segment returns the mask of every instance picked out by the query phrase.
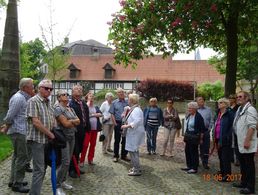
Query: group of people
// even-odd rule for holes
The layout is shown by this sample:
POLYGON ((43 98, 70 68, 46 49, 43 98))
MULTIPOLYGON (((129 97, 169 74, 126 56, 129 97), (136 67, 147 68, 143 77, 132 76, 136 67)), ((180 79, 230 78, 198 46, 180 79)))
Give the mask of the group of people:
MULTIPOLYGON (((57 101, 53 106, 49 99, 53 86, 50 80, 42 80, 38 85, 38 94, 34 93, 33 79, 28 78, 22 78, 19 85, 19 91, 10 98, 9 109, 5 118, 2 130, 7 132, 11 139, 14 147, 9 185, 13 191, 35 195, 40 194, 46 170, 45 148, 47 144, 55 142, 56 138, 53 129, 56 128, 61 129, 65 137, 66 144, 61 150, 61 163, 57 170, 57 195, 65 194, 64 189, 72 189, 73 187, 65 182, 68 175, 73 178, 77 178, 80 174, 84 174, 83 167, 85 163, 86 153, 88 166, 94 165, 94 155, 99 130, 104 134, 105 138, 102 144, 102 151, 104 155, 111 151, 114 155, 114 162, 121 160, 131 162, 132 167, 128 171, 128 176, 138 176, 142 174, 139 158, 139 148, 145 141, 145 133, 147 137, 147 150, 149 155, 155 155, 158 130, 160 126, 164 126, 164 139, 160 156, 168 155, 170 157, 174 157, 174 144, 176 132, 181 128, 181 124, 178 112, 173 106, 174 102, 172 98, 167 99, 167 106, 162 110, 157 104, 157 98, 151 98, 148 105, 143 111, 139 105, 139 95, 132 93, 127 96, 122 88, 117 89, 117 100, 112 93, 107 93, 104 101, 99 108, 94 102, 94 94, 90 92, 83 98, 83 88, 79 85, 73 86, 71 97, 66 90, 59 90, 56 95, 57 101), (25 168, 32 157, 33 167, 31 187, 27 188, 28 182, 24 182, 25 168), (112 151, 111 143, 113 133, 114 131, 114 146, 112 151)), ((209 169, 208 162, 210 151, 210 132, 213 131, 214 145, 212 151, 217 147, 220 164, 220 173, 223 181, 228 181, 227 176, 231 174, 232 146, 234 144, 242 175, 241 184, 234 184, 234 187, 242 187, 240 193, 246 194, 254 192, 255 176, 254 154, 257 149, 256 127, 257 119, 257 113, 255 109, 249 102, 249 94, 242 91, 237 94, 238 109, 230 107, 229 100, 225 98, 218 99, 218 111, 214 119, 211 109, 205 105, 204 97, 198 97, 196 102, 188 102, 188 113, 185 119, 185 154, 187 167, 182 169, 190 174, 197 173, 199 164, 199 149, 203 167, 209 169)))
POLYGON ((255 192, 255 167, 254 156, 257 151, 257 127, 256 127, 258 118, 256 109, 251 104, 249 94, 244 91, 239 91, 236 97, 232 95, 228 98, 221 98, 217 101, 218 107, 215 117, 212 117, 212 113, 210 108, 204 105, 204 97, 198 97, 196 102, 192 102, 188 103, 188 113, 185 119, 185 136, 184 134, 185 147, 186 167, 181 169, 192 175, 193 174, 198 172, 199 160, 199 153, 198 146, 200 146, 200 155, 204 169, 209 169, 208 163, 209 155, 211 155, 215 149, 217 148, 220 165, 220 170, 216 173, 219 177, 218 181, 225 182, 233 181, 232 179, 231 164, 234 158, 234 152, 236 157, 236 165, 240 164, 241 177, 239 177, 241 183, 233 183, 233 187, 241 188, 240 194, 251 194, 255 192), (211 133, 213 136, 213 147, 209 153, 210 135, 211 133))

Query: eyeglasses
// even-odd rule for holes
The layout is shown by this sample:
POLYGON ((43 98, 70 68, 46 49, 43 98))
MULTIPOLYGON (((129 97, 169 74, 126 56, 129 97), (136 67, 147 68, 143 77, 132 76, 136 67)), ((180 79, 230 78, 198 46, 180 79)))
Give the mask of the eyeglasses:
POLYGON ((42 89, 43 87, 46 91, 50 91, 50 92, 54 89, 52 88, 42 86, 42 89))
POLYGON ((173 104, 173 102, 167 102, 167 104, 173 104))
POLYGON ((238 98, 243 98, 243 96, 241 95, 239 96, 236 97, 238 98))
POLYGON ((67 93, 59 95, 62 96, 67 96, 68 98, 69 94, 67 93))

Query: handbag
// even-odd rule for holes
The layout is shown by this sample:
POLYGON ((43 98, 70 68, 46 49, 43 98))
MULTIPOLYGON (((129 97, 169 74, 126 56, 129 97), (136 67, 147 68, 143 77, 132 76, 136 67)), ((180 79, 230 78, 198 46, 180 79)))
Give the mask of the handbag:
POLYGON ((103 133, 102 131, 99 137, 99 142, 103 142, 105 139, 105 135, 103 133))
POLYGON ((53 146, 54 148, 61 149, 66 147, 66 141, 67 141, 64 132, 63 134, 63 130, 60 128, 53 127, 55 128, 51 128, 53 129, 51 130, 55 137, 53 141, 52 139, 50 142, 53 146))
POLYGON ((187 132, 185 132, 184 137, 184 142, 195 145, 198 145, 200 142, 200 134, 191 134, 187 132))
POLYGON ((182 127, 181 123, 180 118, 177 118, 175 122, 175 128, 178 130, 180 130, 182 127))

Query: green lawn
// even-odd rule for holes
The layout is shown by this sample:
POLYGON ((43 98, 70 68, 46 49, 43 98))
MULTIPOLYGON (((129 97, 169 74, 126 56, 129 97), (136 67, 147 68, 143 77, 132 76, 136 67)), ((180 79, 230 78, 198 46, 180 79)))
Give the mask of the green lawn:
POLYGON ((12 152, 12 150, 13 150, 11 141, 7 135, 0 134, 0 161, 1 161, 8 157, 12 152))

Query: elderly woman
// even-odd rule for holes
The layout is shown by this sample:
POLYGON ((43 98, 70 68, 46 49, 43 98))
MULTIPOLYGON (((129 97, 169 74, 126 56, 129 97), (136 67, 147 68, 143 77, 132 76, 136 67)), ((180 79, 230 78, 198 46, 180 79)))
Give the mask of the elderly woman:
POLYGON ((94 97, 93 93, 89 92, 85 97, 86 101, 87 101, 87 105, 89 109, 90 124, 90 128, 91 127, 89 131, 86 131, 85 137, 83 145, 83 149, 81 155, 80 162, 80 166, 83 166, 84 164, 85 158, 88 148, 89 144, 90 145, 88 153, 88 164, 90 165, 94 165, 93 160, 95 152, 95 149, 98 131, 101 131, 102 129, 100 121, 100 119, 99 119, 102 115, 102 114, 98 107, 94 105, 94 97))
POLYGON ((109 111, 110 107, 111 106, 114 95, 110 92, 108 92, 107 94, 106 92, 105 99, 106 99, 102 104, 100 108, 100 112, 101 111, 103 115, 102 120, 103 128, 103 132, 105 136, 105 140, 103 141, 102 150, 103 154, 105 154, 108 152, 113 152, 113 150, 111 148, 111 143, 113 131, 113 127, 114 127, 113 123, 111 119, 111 115, 109 111))
POLYGON ((171 98, 167 100, 167 107, 163 110, 164 124, 164 139, 163 150, 161 154, 159 155, 164 156, 165 154, 167 149, 167 145, 169 141, 170 142, 169 153, 169 157, 174 157, 173 150, 174 145, 176 130, 177 132, 176 123, 179 119, 180 121, 179 116, 177 111, 173 106, 173 98, 172 100, 171 98))
POLYGON ((230 104, 229 100, 225 98, 222 98, 218 100, 218 108, 219 108, 215 122, 214 129, 214 142, 213 140, 214 145, 213 147, 214 149, 216 145, 217 146, 220 165, 220 171, 219 173, 222 179, 218 181, 226 182, 231 180, 229 179, 231 178, 227 178, 231 173, 231 156, 232 148, 231 150, 232 140, 232 128, 234 117, 234 112, 229 108, 230 104))
POLYGON ((143 113, 141 109, 138 104, 139 102, 139 95, 135 94, 130 94, 129 97, 129 102, 130 109, 126 116, 125 120, 125 124, 121 126, 126 136, 126 144, 125 149, 129 152, 131 160, 132 168, 129 170, 128 175, 131 176, 137 176, 141 175, 141 172, 139 158, 139 146, 144 143, 145 136, 145 132, 143 122, 143 113))
POLYGON ((61 164, 57 171, 57 194, 63 194, 61 186, 65 189, 72 189, 73 187, 65 182, 69 167, 71 157, 73 153, 74 148, 75 138, 76 126, 79 125, 80 121, 73 109, 68 106, 69 96, 69 94, 64 90, 59 90, 57 93, 57 100, 58 100, 54 107, 54 111, 57 122, 58 127, 62 129, 67 141, 66 142, 66 147, 61 150, 62 155, 61 164))
POLYGON ((163 113, 161 109, 157 106, 157 98, 151 98, 149 101, 149 105, 148 107, 144 109, 144 126, 146 131, 147 137, 147 150, 149 155, 154 154, 156 154, 156 142, 159 126, 163 124, 163 113))
POLYGON ((184 134, 185 149, 186 163, 187 167, 181 169, 183 170, 190 174, 194 174, 197 173, 198 169, 199 156, 198 151, 198 146, 200 143, 202 139, 203 135, 203 133, 205 130, 204 120, 201 115, 197 112, 198 106, 199 105, 195 102, 191 102, 187 104, 188 108, 188 114, 185 119, 185 136, 184 134))

